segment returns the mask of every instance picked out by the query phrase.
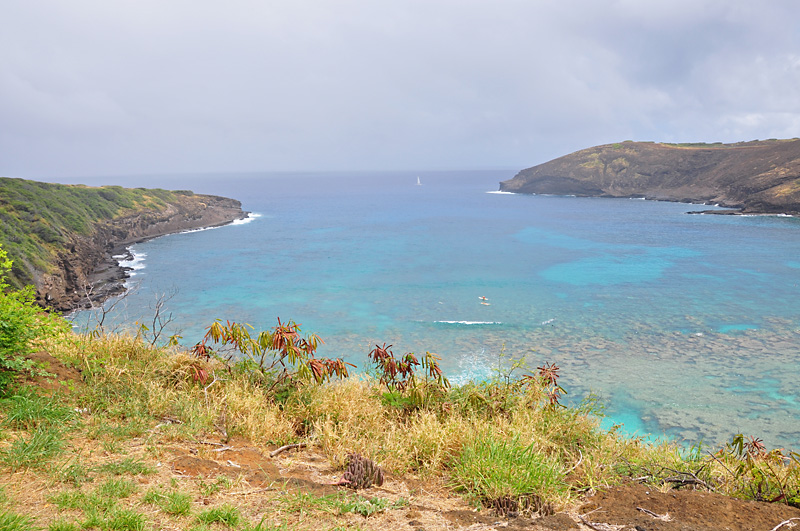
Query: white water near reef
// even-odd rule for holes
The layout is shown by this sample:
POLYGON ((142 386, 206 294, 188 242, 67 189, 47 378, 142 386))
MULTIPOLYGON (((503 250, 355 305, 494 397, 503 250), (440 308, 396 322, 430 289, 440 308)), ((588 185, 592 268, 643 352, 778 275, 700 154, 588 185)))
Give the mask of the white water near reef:
MULTIPOLYGON (((524 356, 533 368, 547 361, 561 366, 562 384, 575 404, 593 392, 606 407, 607 423, 623 422, 626 431, 718 445, 740 432, 763 438, 769 446, 800 449, 800 229, 800 220, 791 217, 686 215, 710 207, 635 200, 497 194, 498 182, 514 176, 512 171, 430 172, 209 175, 103 179, 104 184, 184 189, 235 197, 254 215, 236 225, 163 237, 132 247, 134 275, 128 282, 137 288, 116 311, 118 321, 131 323, 149 315, 157 293, 178 290, 168 304, 187 345, 195 343, 215 317, 250 323, 258 330, 275 326, 276 318, 293 319, 325 340, 320 356, 342 356, 364 369, 368 350, 376 344, 390 343, 396 353, 433 351, 442 356, 445 373, 456 383, 492 376, 506 356, 524 356)), ((88 318, 83 312, 75 317, 79 326, 88 318)))

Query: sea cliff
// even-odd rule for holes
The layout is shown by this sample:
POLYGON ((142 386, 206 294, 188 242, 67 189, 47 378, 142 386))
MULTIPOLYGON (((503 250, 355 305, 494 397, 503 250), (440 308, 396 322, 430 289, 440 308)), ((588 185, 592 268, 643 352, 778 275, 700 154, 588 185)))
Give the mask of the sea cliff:
POLYGON ((69 311, 106 298, 122 290, 122 281, 128 275, 113 256, 124 253, 127 245, 164 235, 192 229, 223 225, 246 216, 239 201, 223 197, 195 194, 191 192, 103 187, 69 186, 16 179, 0 178, 0 243, 15 263, 10 277, 14 285, 34 284, 39 304, 57 311, 69 311))
POLYGON ((744 213, 785 214, 800 215, 800 139, 743 142, 732 144, 671 144, 630 141, 591 147, 521 171, 514 178, 500 183, 500 191, 535 194, 617 197, 640 197, 650 199, 721 205, 744 213))

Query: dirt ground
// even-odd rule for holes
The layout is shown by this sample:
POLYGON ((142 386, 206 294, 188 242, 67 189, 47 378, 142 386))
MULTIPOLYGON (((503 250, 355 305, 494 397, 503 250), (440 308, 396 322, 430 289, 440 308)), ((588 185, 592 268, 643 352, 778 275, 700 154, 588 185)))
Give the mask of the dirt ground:
MULTIPOLYGON (((359 491, 364 498, 381 497, 393 503, 403 500, 402 508, 384 511, 366 518, 355 514, 347 515, 348 525, 363 529, 425 531, 468 529, 474 531, 495 529, 549 531, 585 530, 606 531, 733 531, 737 530, 784 531, 800 526, 800 509, 776 503, 747 502, 700 490, 672 490, 665 492, 644 484, 631 484, 596 492, 570 511, 538 518, 503 518, 486 509, 479 510, 448 490, 440 478, 422 480, 412 477, 394 477, 388 475, 383 485, 359 491)), ((248 441, 210 438, 198 441, 169 443, 160 448, 159 481, 229 477, 237 487, 208 499, 197 499, 202 504, 228 503, 247 506, 256 514, 268 514, 267 508, 279 493, 299 492, 323 495, 344 488, 333 485, 340 479, 341 471, 334 470, 323 455, 313 448, 294 448, 272 456, 274 449, 257 447, 248 441)), ((80 374, 43 352, 35 356, 55 378, 38 378, 33 381, 46 390, 66 385, 80 385, 80 374)), ((141 441, 131 440, 131 454, 140 452, 141 441)))
MULTIPOLYGON (((657 531, 732 530, 772 530, 782 522, 789 522, 781 528, 787 530, 800 525, 800 510, 785 505, 742 501, 709 492, 685 490, 671 490, 665 493, 645 485, 633 484, 596 493, 574 511, 538 518, 501 518, 486 510, 478 511, 447 491, 439 480, 418 481, 412 478, 389 478, 382 487, 373 487, 360 492, 366 497, 381 496, 393 502, 401 498, 409 500, 408 508, 401 511, 390 511, 380 517, 370 519, 371 529, 407 529, 431 531, 441 529, 487 530, 492 529, 559 531, 574 529, 657 531)), ((172 471, 176 476, 209 477, 223 475, 244 477, 251 490, 242 491, 243 496, 260 496, 276 485, 322 494, 336 491, 338 487, 331 485, 339 479, 338 473, 329 466, 325 458, 312 449, 289 450, 273 458, 242 440, 229 443, 206 441, 208 449, 177 447, 172 448, 172 471), (201 453, 215 457, 198 457, 201 453)))

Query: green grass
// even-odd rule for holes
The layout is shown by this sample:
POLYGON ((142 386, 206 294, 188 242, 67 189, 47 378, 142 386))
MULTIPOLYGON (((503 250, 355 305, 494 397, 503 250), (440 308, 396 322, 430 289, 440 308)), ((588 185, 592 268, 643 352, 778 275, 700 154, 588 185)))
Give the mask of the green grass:
POLYGON ((45 466, 53 458, 61 453, 64 445, 63 436, 60 430, 51 426, 40 426, 33 430, 28 436, 18 435, 11 445, 0 457, 0 461, 14 471, 24 468, 32 468, 45 466))
POLYGON ((50 531, 80 531, 81 527, 77 523, 73 521, 68 521, 64 519, 49 523, 47 530, 50 531))
POLYGON ((197 515, 197 520, 202 523, 209 524, 219 523, 231 527, 237 527, 241 520, 241 514, 239 509, 229 504, 224 504, 220 506, 212 508, 202 512, 197 515))
POLYGON ((116 478, 110 478, 97 487, 94 491, 74 490, 63 491, 50 497, 49 501, 61 511, 70 510, 78 510, 84 513, 84 520, 79 524, 65 520, 61 520, 51 525, 51 529, 61 529, 68 530, 81 528, 86 529, 97 528, 103 530, 142 530, 147 528, 147 521, 144 515, 132 509, 119 507, 119 502, 130 497, 138 490, 138 486, 132 481, 116 478))
POLYGON ((69 483, 76 487, 80 487, 82 484, 93 481, 92 472, 91 468, 84 464, 79 457, 76 457, 75 461, 70 463, 64 464, 58 471, 58 480, 64 483, 69 483))
POLYGON ((409 505, 405 498, 393 503, 386 499, 378 497, 366 498, 356 494, 341 492, 320 495, 304 492, 296 492, 281 496, 281 506, 288 513, 326 513, 336 515, 351 513, 367 517, 387 510, 398 509, 409 505))
MULTIPOLYGON (((273 441, 304 441, 338 471, 343 470, 349 451, 374 459, 394 479, 411 472, 420 479, 448 477, 453 490, 487 508, 524 513, 573 507, 581 493, 599 486, 614 485, 632 477, 649 477, 657 485, 673 470, 692 472, 719 491, 749 499, 786 493, 786 503, 800 497, 800 455, 790 462, 783 454, 769 458, 747 447, 748 438, 710 458, 705 451, 688 453, 676 445, 656 444, 601 429, 591 402, 576 408, 552 406, 537 377, 468 384, 427 395, 412 408, 384 402, 384 392, 375 380, 354 377, 323 386, 300 385, 278 400, 266 383, 219 360, 203 361, 183 353, 147 348, 131 339, 112 338, 48 345, 48 351, 83 368, 86 381, 70 399, 93 412, 73 428, 76 438, 87 438, 77 454, 32 472, 65 489, 50 500, 58 509, 83 511, 77 522, 82 528, 127 529, 153 525, 130 507, 179 529, 275 529, 276 522, 286 522, 285 530, 298 521, 321 521, 326 529, 352 520, 351 513, 375 520, 383 512, 405 506, 401 502, 374 496, 374 492, 320 494, 285 488, 259 496, 258 516, 254 518, 254 500, 229 491, 235 482, 224 476, 187 480, 153 475, 155 462, 171 459, 173 444, 184 446, 216 436, 215 424, 224 416, 227 431, 263 449, 273 441), (200 367, 221 377, 208 389, 192 380, 190 368, 200 367), (195 508, 197 495, 210 499, 211 505, 195 508), (182 425, 165 425, 164 416, 180 418, 182 425), (299 426, 316 437, 307 439, 297 431, 299 426), (139 432, 147 434, 133 446, 131 439, 139 432), (270 516, 252 527, 264 513, 270 516), (131 455, 108 455, 104 450, 131 455)), ((7 411, 20 411, 9 424, 26 443, 60 422, 48 420, 58 404, 35 399, 2 402, 7 411)), ((6 465, 25 461, 10 457, 17 434, 12 433, 1 456, 6 465)))
POLYGON ((43 425, 62 424, 72 420, 76 417, 74 410, 59 403, 63 401, 63 397, 56 395, 48 397, 40 396, 28 388, 23 388, 13 395, 2 400, 2 405, 6 412, 6 417, 3 422, 4 426, 15 429, 32 429, 43 425))
POLYGON ((0 512, 0 531, 27 531, 36 529, 33 524, 33 521, 30 517, 22 515, 9 511, 0 512))
POLYGON ((358 514, 365 517, 368 517, 386 510, 399 509, 407 506, 408 502, 402 498, 393 504, 388 499, 377 497, 369 498, 365 498, 361 496, 355 495, 346 497, 342 499, 339 505, 340 514, 349 513, 358 514))
POLYGON ((520 442, 516 437, 503 441, 489 435, 472 441, 465 445, 460 455, 455 459, 451 469, 454 486, 474 496, 487 505, 508 504, 515 510, 523 509, 534 503, 539 503, 534 496, 541 500, 556 499, 567 494, 568 486, 565 481, 563 468, 554 460, 537 451, 532 444, 526 445, 520 442))
POLYGON ((123 531, 144 531, 147 527, 147 520, 144 515, 133 510, 127 509, 119 509, 111 512, 100 526, 102 530, 123 531))
POLYGON ((224 489, 230 488, 232 484, 231 480, 225 476, 219 476, 212 482, 207 482, 201 478, 198 484, 199 490, 202 496, 207 497, 213 496, 213 495, 218 493, 224 489))
POLYGON ((160 489, 152 489, 147 492, 143 498, 144 503, 153 504, 158 505, 163 512, 175 516, 184 516, 190 513, 192 505, 192 496, 186 493, 176 491, 170 492, 164 492, 160 489))
POLYGON ((132 457, 128 457, 120 461, 104 464, 97 469, 102 472, 106 472, 115 475, 121 475, 125 474, 136 475, 145 475, 154 474, 155 470, 140 460, 132 457))
POLYGON ((109 479, 99 486, 96 491, 99 496, 110 498, 121 499, 129 497, 138 490, 136 484, 131 481, 123 479, 109 479))

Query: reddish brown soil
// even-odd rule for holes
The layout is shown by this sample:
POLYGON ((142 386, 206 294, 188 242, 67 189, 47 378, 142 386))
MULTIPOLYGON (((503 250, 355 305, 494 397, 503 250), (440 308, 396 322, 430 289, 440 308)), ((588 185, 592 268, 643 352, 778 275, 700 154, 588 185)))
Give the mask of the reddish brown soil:
POLYGON ((27 358, 35 362, 38 368, 49 375, 41 375, 33 376, 27 375, 21 378, 21 382, 32 384, 48 392, 59 390, 65 390, 76 387, 83 384, 81 374, 77 369, 68 366, 45 351, 40 351, 27 356, 27 358))
POLYGON ((580 511, 586 521, 603 523, 611 525, 625 525, 624 529, 635 529, 639 531, 675 531, 772 530, 780 523, 795 518, 792 522, 781 527, 782 531, 790 528, 791 524, 800 525, 800 509, 777 503, 773 504, 739 500, 709 492, 674 490, 663 493, 645 485, 635 484, 612 489, 589 498, 580 511), (645 509, 662 517, 654 516, 640 509, 645 509))
MULTIPOLYGON (((502 518, 485 511, 476 512, 447 493, 439 491, 439 497, 427 497, 411 504, 406 513, 407 525, 412 529, 437 529, 442 518, 450 529, 523 529, 547 531, 566 531, 572 529, 582 529, 646 531, 769 531, 782 522, 797 519, 780 528, 787 531, 793 523, 800 526, 800 509, 782 505, 739 500, 710 492, 687 490, 671 490, 665 493, 646 485, 632 484, 625 486, 612 488, 589 497, 577 512, 560 513, 542 518, 502 518)), ((271 458, 256 448, 248 446, 246 441, 236 441, 228 444, 204 445, 215 450, 189 449, 174 449, 173 473, 177 475, 212 477, 223 475, 234 477, 244 475, 254 494, 264 492, 277 483, 320 495, 335 491, 336 471, 331 468, 323 457, 310 450, 293 451, 282 457, 271 458), (199 458, 194 455, 198 450, 206 455, 213 454, 214 458, 199 458)), ((372 488, 363 493, 368 497, 409 490, 403 478, 390 478, 385 488, 372 488)), ((433 481, 429 484, 411 481, 417 491, 439 490, 433 481)))

